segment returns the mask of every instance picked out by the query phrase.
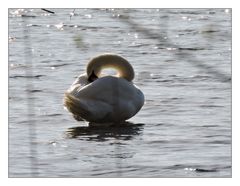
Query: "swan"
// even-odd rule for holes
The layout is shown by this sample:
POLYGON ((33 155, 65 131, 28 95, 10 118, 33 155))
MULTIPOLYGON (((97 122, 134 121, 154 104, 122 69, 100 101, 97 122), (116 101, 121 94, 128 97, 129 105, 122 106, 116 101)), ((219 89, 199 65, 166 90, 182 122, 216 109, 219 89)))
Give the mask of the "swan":
POLYGON ((144 103, 144 95, 140 89, 135 85, 134 85, 132 81, 134 78, 134 70, 130 63, 120 55, 112 54, 101 54, 91 59, 88 64, 86 69, 86 73, 80 75, 65 93, 64 96, 64 106, 73 116, 77 120, 84 120, 89 122, 98 123, 118 123, 123 122, 132 117, 140 110, 144 103), (101 71, 107 68, 115 69, 117 72, 116 76, 104 75, 101 71))

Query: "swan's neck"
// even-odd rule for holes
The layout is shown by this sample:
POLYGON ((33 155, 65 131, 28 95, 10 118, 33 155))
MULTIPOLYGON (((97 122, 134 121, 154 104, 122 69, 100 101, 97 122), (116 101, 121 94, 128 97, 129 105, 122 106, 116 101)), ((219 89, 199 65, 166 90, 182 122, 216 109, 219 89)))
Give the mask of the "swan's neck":
POLYGON ((118 73, 118 77, 121 77, 127 79, 128 81, 132 81, 134 78, 134 71, 132 67, 128 61, 122 57, 114 54, 102 54, 104 55, 100 55, 90 60, 90 61, 87 67, 87 74, 89 78, 92 75, 93 71, 94 73, 98 78, 100 75, 102 70, 106 68, 112 68, 116 69, 118 73))

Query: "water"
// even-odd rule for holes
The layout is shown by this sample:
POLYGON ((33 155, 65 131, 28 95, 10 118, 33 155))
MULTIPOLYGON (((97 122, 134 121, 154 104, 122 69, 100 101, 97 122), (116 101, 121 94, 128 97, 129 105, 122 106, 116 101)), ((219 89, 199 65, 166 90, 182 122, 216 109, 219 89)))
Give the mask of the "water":
POLYGON ((51 9, 55 14, 48 13, 39 9, 9 9, 9 177, 16 177, 231 177, 231 10, 227 9, 72 9, 51 9), (86 64, 90 58, 98 54, 108 52, 116 53, 124 56, 134 67, 136 74, 134 82, 144 92, 146 101, 142 110, 125 125, 117 127, 88 127, 88 123, 75 121, 72 117, 63 107, 63 95, 65 91, 79 74, 84 73, 86 64))

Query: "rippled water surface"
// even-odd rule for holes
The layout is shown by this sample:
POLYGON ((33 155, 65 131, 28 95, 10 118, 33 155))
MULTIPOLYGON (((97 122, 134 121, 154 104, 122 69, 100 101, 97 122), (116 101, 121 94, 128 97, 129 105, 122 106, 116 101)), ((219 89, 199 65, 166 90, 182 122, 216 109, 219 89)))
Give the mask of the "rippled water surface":
POLYGON ((9 177, 16 177, 231 177, 231 10, 227 9, 72 9, 51 9, 55 14, 49 13, 40 9, 9 9, 9 177), (79 74, 84 73, 86 64, 91 57, 104 52, 116 53, 124 56, 133 65, 136 75, 134 82, 145 94, 145 105, 139 113, 125 124, 117 127, 89 127, 87 123, 75 121, 72 117, 63 107, 62 101, 64 92, 79 74))

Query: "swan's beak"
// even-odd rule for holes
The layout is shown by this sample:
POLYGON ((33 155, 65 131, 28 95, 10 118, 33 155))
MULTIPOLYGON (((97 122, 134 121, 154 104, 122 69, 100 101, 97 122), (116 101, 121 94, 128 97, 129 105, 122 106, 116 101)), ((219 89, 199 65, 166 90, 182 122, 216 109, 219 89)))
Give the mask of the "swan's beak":
POLYGON ((98 78, 94 72, 93 70, 91 74, 88 78, 88 81, 91 82, 95 81, 97 78, 98 80, 98 78))

